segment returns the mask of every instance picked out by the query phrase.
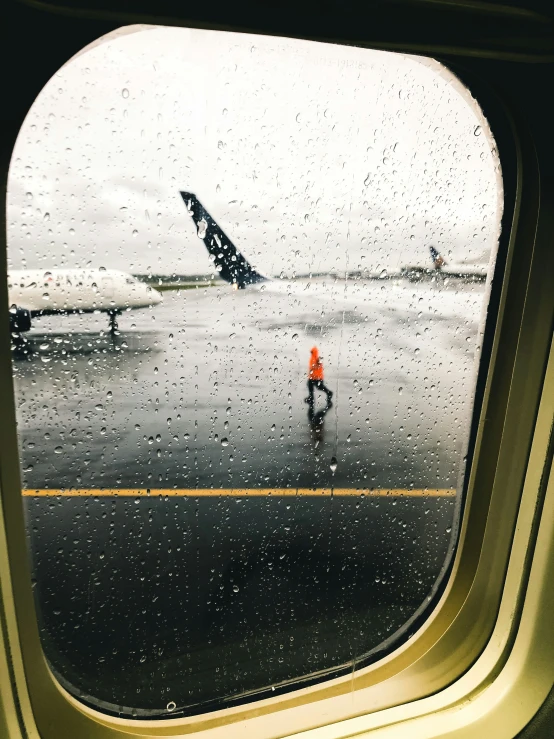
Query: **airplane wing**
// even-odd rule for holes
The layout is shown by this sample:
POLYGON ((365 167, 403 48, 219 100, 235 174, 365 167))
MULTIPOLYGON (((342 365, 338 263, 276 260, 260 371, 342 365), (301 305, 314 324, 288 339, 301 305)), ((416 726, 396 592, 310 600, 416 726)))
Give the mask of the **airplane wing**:
MULTIPOLYGON (((271 279, 257 272, 249 263, 219 226, 193 193, 181 191, 182 198, 196 226, 198 235, 203 241, 214 262, 216 268, 222 278, 239 289, 271 279)), ((484 281, 487 274, 487 266, 457 265, 449 265, 435 248, 431 245, 430 250, 433 267, 409 266, 393 271, 383 270, 379 273, 364 275, 372 279, 383 279, 406 278, 413 281, 440 274, 444 277, 459 278, 472 281, 484 281)))
POLYGON ((182 198, 197 228, 198 235, 203 241, 214 262, 216 268, 223 279, 241 289, 249 285, 265 281, 269 279, 259 273, 252 267, 203 206, 194 194, 181 191, 182 198))

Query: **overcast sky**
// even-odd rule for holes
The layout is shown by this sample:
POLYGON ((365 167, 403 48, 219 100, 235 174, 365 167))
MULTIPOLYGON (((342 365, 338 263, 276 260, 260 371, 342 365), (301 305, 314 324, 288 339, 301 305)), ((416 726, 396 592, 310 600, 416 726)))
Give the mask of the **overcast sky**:
POLYGON ((134 273, 187 274, 210 272, 211 263, 179 195, 179 189, 192 190, 254 266, 269 274, 315 271, 396 268, 405 264, 429 264, 429 245, 435 245, 451 262, 486 263, 497 241, 501 196, 497 162, 488 128, 472 98, 441 65, 417 57, 294 40, 198 30, 151 27, 107 39, 69 61, 44 87, 22 127, 11 164, 8 195, 8 239, 10 268, 95 267, 118 268, 134 273))

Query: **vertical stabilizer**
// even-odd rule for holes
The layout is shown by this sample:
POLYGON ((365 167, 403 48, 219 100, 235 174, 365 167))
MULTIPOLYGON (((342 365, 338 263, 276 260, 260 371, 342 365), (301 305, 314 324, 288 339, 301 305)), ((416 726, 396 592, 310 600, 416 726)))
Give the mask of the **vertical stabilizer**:
POLYGON ((180 191, 182 198, 196 226, 198 235, 203 241, 214 262, 216 269, 224 280, 241 288, 266 280, 267 278, 255 271, 202 205, 194 194, 180 191))
POLYGON ((435 270, 440 270, 446 263, 444 259, 432 245, 430 248, 430 252, 433 264, 435 270))

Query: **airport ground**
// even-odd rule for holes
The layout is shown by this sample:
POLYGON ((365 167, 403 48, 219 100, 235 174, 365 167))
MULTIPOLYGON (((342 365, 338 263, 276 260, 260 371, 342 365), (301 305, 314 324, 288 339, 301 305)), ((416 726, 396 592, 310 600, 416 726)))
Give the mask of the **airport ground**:
MULTIPOLYGON (((37 599, 46 654, 55 671, 80 694, 115 711, 133 709, 136 715, 154 715, 212 704, 361 659, 399 631, 424 604, 443 567, 454 535, 473 387, 484 284, 378 282, 329 283, 324 280, 233 292, 226 285, 164 293, 164 304, 120 317, 118 336, 109 336, 105 316, 48 317, 37 322, 24 347, 13 353, 25 503, 37 599), (316 424, 310 422, 305 396, 309 348, 316 343, 322 354, 333 403, 316 424)), ((319 397, 317 411, 325 412, 324 399, 319 397)))

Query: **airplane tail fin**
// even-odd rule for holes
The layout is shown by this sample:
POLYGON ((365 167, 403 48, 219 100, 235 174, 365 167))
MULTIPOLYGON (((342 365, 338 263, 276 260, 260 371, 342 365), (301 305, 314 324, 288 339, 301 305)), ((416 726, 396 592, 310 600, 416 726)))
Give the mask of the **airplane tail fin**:
POLYGON ((433 260, 434 269, 439 270, 446 264, 445 260, 433 246, 431 246, 430 251, 432 262, 433 260))
POLYGON ((203 241, 214 262, 216 268, 222 278, 228 282, 235 285, 240 289, 252 284, 265 281, 267 278, 255 271, 202 205, 194 194, 180 191, 182 198, 197 228, 198 235, 203 241))

